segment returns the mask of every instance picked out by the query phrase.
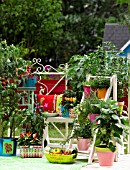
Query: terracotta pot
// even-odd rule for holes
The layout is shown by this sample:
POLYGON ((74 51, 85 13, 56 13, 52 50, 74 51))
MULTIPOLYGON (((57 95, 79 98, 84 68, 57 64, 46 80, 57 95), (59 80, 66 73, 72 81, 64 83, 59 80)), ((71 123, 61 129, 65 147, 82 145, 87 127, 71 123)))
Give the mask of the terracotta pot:
POLYGON ((97 156, 99 161, 99 165, 102 166, 113 166, 114 159, 115 157, 115 153, 117 152, 112 152, 109 148, 105 148, 98 147, 94 148, 96 149, 97 156))
POLYGON ((82 138, 78 138, 77 143, 78 150, 87 151, 90 146, 90 139, 86 138, 88 139, 82 138))
POLYGON ((100 88, 102 89, 97 89, 97 97, 100 99, 104 99, 106 95, 107 89, 108 88, 100 88))

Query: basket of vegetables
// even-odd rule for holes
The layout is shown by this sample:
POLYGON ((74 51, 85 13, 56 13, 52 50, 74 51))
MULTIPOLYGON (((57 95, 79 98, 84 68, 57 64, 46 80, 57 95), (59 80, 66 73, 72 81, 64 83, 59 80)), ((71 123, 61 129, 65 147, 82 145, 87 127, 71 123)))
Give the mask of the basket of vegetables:
POLYGON ((48 161, 52 163, 59 163, 61 164, 64 163, 62 164, 66 163, 64 164, 74 163, 77 157, 77 149, 71 150, 67 150, 59 148, 52 148, 48 151, 45 151, 44 153, 48 161))

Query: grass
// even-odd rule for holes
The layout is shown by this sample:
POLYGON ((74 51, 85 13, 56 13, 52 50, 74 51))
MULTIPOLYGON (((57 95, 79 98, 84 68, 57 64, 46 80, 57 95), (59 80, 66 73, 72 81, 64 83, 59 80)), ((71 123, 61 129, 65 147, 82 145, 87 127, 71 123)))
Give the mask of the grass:
MULTIPOLYGON (((60 132, 56 132, 58 131, 53 127, 54 126, 50 124, 49 127, 48 131, 49 129, 49 137, 54 138, 61 138, 62 136, 58 133, 60 132)), ((59 128, 57 129, 61 129, 60 130, 64 135, 65 133, 65 124, 63 123, 53 123, 59 128)), ((72 131, 72 127, 73 129, 72 124, 69 124, 68 127, 69 131, 68 129, 68 134, 70 135, 72 131)), ((54 143, 57 142, 55 143, 61 142, 59 141, 55 140, 57 141, 53 140, 50 142, 54 143)))

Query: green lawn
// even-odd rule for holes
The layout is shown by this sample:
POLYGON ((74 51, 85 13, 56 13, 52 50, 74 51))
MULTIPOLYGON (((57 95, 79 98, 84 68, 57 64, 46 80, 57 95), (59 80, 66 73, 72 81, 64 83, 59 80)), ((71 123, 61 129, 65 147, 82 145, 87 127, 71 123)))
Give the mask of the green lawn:
MULTIPOLYGON (((50 124, 49 127, 49 137, 55 138, 53 137, 57 138, 61 138, 61 136, 54 127, 50 124)), ((65 124, 63 123, 55 123, 56 126, 60 129, 63 134, 65 134, 65 124)), ((69 132, 67 133, 71 134, 72 128, 73 128, 71 123, 70 125, 69 123, 69 132)), ((51 142, 55 143, 54 142, 58 143, 58 141, 51 141, 51 142)))

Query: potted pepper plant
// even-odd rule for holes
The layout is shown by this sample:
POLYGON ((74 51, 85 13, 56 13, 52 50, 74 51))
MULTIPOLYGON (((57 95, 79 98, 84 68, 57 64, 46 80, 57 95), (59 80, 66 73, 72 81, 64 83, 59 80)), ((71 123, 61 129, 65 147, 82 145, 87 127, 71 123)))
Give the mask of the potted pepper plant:
POLYGON ((111 100, 113 99, 108 99, 107 101, 103 101, 103 100, 98 104, 96 104, 94 105, 100 109, 100 114, 96 119, 98 122, 98 124, 94 124, 94 129, 96 130, 97 128, 95 147, 96 147, 97 155, 99 160, 99 164, 102 166, 112 166, 115 156, 116 152, 118 152, 118 148, 116 145, 116 143, 120 145, 124 144, 123 143, 122 138, 123 136, 123 140, 127 140, 128 130, 129 126, 130 128, 130 123, 127 117, 119 114, 119 107, 117 101, 111 100), (102 157, 103 159, 100 158, 102 157), (102 155, 103 153, 103 157, 102 155))
POLYGON ((82 122, 86 119, 89 118, 91 122, 92 122, 96 119, 94 118, 100 114, 100 110, 99 108, 95 106, 95 104, 99 104, 100 103, 100 99, 97 97, 95 92, 93 91, 91 91, 89 96, 88 97, 84 99, 84 101, 78 104, 73 108, 73 112, 78 115, 78 118, 80 122, 82 122))
MULTIPOLYGON (((18 144, 20 147, 20 156, 23 157, 27 158, 30 157, 42 157, 43 145, 43 133, 46 126, 45 119, 45 114, 44 116, 43 112, 37 113, 33 113, 29 111, 28 111, 22 123, 22 131, 18 139, 18 144)), ((44 141, 44 147, 48 146, 47 145, 47 141, 45 139, 44 141)))

